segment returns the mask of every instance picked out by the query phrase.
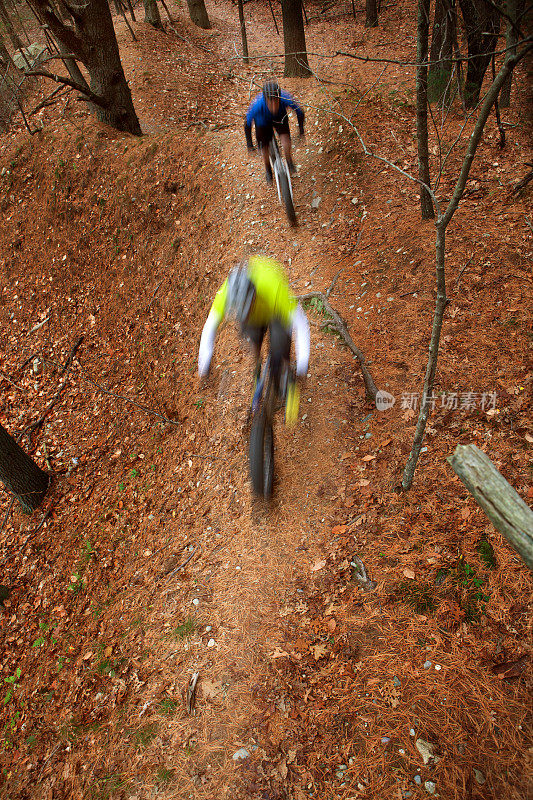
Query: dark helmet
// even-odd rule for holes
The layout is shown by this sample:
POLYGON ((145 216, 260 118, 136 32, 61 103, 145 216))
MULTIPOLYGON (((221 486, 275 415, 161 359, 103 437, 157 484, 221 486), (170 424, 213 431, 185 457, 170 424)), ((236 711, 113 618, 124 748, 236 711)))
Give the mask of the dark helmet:
POLYGON ((272 80, 264 83, 263 88, 263 97, 267 100, 279 100, 281 96, 281 92, 279 84, 276 81, 272 80))
POLYGON ((248 277, 247 262, 236 265, 229 273, 227 287, 227 300, 226 311, 229 316, 233 316, 241 323, 245 321, 250 311, 256 295, 255 287, 248 277))

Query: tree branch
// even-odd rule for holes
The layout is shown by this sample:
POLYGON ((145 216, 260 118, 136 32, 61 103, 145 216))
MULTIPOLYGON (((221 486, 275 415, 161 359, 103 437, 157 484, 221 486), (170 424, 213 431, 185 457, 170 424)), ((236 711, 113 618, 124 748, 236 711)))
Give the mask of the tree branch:
MULTIPOLYGON (((87 56, 83 41, 75 32, 72 28, 66 25, 56 16, 47 0, 27 0, 30 7, 35 6, 42 16, 42 18, 57 39, 71 52, 76 53, 76 58, 86 64, 87 56)), ((75 17, 73 11, 69 8, 69 12, 75 17)), ((78 10, 85 10, 86 6, 78 10)))
MULTIPOLYGON (((60 397, 67 384, 67 379, 65 378, 52 400, 44 410, 40 418, 25 429, 17 436, 16 441, 19 441, 24 435, 28 436, 29 445, 31 445, 31 438, 34 431, 41 427, 46 417, 60 397)), ((72 348, 66 361, 58 377, 60 377, 68 373, 73 359, 76 352, 80 346, 83 340, 83 336, 80 336, 72 348)))
POLYGON ((447 207, 442 220, 444 227, 447 226, 459 204, 484 127, 492 107, 504 82, 524 56, 533 50, 533 37, 529 37, 529 44, 520 52, 506 61, 488 91, 483 102, 479 115, 473 130, 460 174, 451 200, 447 207))
POLYGON ((89 89, 66 77, 56 75, 45 70, 33 70, 25 74, 28 76, 42 76, 50 79, 57 83, 60 83, 76 90, 85 96, 94 104, 102 108, 108 108, 109 103, 99 96, 94 93, 89 89))

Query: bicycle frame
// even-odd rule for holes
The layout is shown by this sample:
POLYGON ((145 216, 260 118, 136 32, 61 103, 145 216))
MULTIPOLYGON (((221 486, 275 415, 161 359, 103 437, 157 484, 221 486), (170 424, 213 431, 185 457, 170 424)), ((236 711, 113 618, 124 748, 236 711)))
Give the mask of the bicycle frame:
POLYGON ((274 435, 273 430, 274 416, 279 407, 278 401, 284 402, 288 387, 290 367, 288 363, 284 363, 277 385, 271 370, 271 356, 270 351, 261 370, 253 397, 251 411, 252 417, 249 444, 249 454, 250 474, 253 492, 257 496, 268 500, 272 494, 274 479, 274 435))
POLYGON ((263 365, 252 402, 252 413, 256 413, 261 407, 271 423, 274 415, 275 407, 276 393, 272 373, 270 367, 270 352, 263 365))
POLYGON ((276 180, 276 184, 279 202, 283 205, 283 201, 280 182, 280 176, 283 172, 287 178, 291 199, 293 198, 292 185, 289 170, 283 157, 282 157, 275 133, 274 132, 269 145, 269 154, 272 170, 276 180))

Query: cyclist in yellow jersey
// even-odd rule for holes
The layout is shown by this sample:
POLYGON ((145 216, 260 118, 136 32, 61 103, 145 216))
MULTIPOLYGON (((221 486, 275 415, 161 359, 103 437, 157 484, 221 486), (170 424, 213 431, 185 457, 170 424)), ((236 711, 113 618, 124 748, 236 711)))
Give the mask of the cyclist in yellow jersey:
POLYGON ((216 333, 223 319, 233 316, 240 325, 240 334, 251 342, 258 362, 262 343, 268 326, 270 335, 271 367, 276 383, 283 359, 289 360, 292 334, 295 333, 296 374, 301 380, 307 373, 310 350, 310 338, 309 323, 303 310, 291 291, 281 264, 274 260, 263 256, 252 256, 249 260, 233 268, 217 293, 202 332, 199 351, 198 364, 199 375, 204 377, 208 373, 214 348, 216 333))

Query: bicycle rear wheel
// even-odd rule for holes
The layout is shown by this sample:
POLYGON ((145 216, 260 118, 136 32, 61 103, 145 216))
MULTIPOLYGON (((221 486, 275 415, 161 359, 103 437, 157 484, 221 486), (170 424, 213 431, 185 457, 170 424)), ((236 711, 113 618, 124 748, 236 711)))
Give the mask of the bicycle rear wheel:
POLYGON ((289 179, 285 167, 279 171, 278 178, 281 195, 286 211, 287 216, 290 224, 294 228, 297 224, 297 219, 294 207, 289 179))
POLYGON ((249 458, 250 474, 253 492, 257 496, 268 500, 272 495, 274 476, 274 438, 272 424, 263 410, 262 410, 254 416, 250 432, 249 449, 249 458))

